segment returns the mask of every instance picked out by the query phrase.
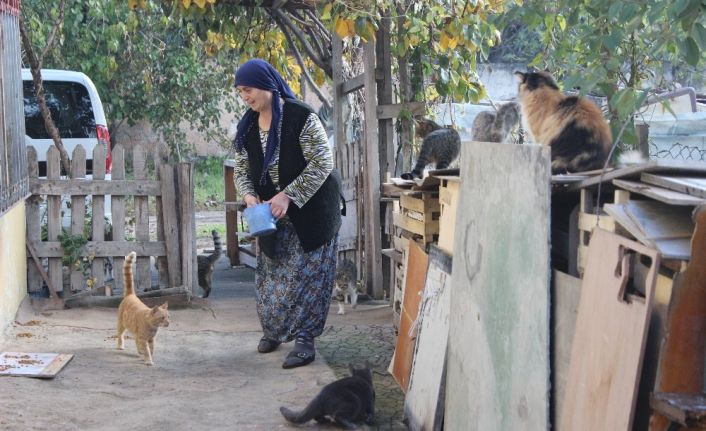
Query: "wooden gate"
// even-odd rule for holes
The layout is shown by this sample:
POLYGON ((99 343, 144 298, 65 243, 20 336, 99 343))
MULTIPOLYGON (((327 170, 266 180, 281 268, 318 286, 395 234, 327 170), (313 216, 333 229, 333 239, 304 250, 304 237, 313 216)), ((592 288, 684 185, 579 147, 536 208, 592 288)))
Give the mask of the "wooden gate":
MULTIPOLYGON (((194 294, 198 288, 196 260, 192 164, 188 163, 168 164, 155 155, 153 169, 148 169, 144 148, 137 146, 132 151, 132 172, 126 175, 125 150, 118 144, 112 150, 112 179, 106 181, 105 164, 97 162, 105 159, 105 149, 100 144, 94 148, 92 178, 86 178, 86 152, 82 146, 77 146, 72 153, 72 178, 61 178, 59 152, 53 144, 47 152, 47 178, 38 178, 37 150, 30 146, 27 150, 31 195, 26 202, 27 243, 47 266, 50 283, 67 298, 71 293, 105 285, 105 269, 112 259, 115 288, 123 288, 122 269, 125 255, 134 250, 138 255, 135 280, 139 290, 153 289, 149 258, 153 256, 160 266, 158 286, 182 287, 194 294), (64 277, 62 260, 67 253, 59 239, 68 237, 86 243, 77 251, 81 263, 71 265, 69 277, 64 277), (149 213, 156 214, 156 232, 150 233, 149 213), (110 217, 105 216, 106 196, 110 196, 110 217), (154 171, 152 180, 149 171, 154 171)), ((42 290, 43 281, 28 253, 28 289, 30 293, 42 290)))

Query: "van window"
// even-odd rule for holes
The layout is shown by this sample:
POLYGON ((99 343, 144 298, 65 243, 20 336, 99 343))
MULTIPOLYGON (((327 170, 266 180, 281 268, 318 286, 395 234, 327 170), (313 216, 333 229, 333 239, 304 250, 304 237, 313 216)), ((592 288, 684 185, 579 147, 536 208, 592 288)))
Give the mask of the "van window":
MULTIPOLYGON (((46 102, 56 126, 62 138, 96 138, 96 125, 90 98, 87 90, 82 84, 73 82, 43 81, 46 102)), ((33 81, 23 81, 25 126, 27 135, 33 139, 51 139, 45 128, 44 123, 35 94, 33 81)))

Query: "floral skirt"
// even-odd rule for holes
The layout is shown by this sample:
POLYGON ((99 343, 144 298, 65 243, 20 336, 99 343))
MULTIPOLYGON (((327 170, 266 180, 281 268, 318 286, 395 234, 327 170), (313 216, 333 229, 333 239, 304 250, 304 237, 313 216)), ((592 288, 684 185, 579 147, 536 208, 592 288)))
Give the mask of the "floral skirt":
POLYGON ((258 253, 256 281, 257 311, 265 337, 285 343, 299 336, 312 337, 318 336, 323 332, 330 304, 335 275, 338 236, 310 253, 303 250, 291 221, 286 217, 277 222, 276 241, 274 258, 269 258, 263 252, 258 253))

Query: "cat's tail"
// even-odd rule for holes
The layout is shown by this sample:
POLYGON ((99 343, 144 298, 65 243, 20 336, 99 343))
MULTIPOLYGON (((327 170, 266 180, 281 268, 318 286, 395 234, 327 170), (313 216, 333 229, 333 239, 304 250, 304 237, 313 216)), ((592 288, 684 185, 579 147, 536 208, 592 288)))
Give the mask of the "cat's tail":
POLYGON ((133 251, 126 256, 123 267, 124 283, 124 297, 131 294, 135 294, 134 288, 133 277, 133 264, 136 259, 136 252, 133 251))
POLYGON ((222 252, 222 245, 220 237, 217 230, 216 232, 215 228, 213 231, 212 229, 212 236, 214 244, 214 253, 210 256, 210 260, 213 261, 217 261, 220 256, 222 252))
POLYGON ((304 423, 319 416, 321 414, 317 414, 316 401, 318 399, 314 399, 306 408, 299 412, 292 411, 284 406, 280 407, 280 411, 287 421, 298 424, 304 423))

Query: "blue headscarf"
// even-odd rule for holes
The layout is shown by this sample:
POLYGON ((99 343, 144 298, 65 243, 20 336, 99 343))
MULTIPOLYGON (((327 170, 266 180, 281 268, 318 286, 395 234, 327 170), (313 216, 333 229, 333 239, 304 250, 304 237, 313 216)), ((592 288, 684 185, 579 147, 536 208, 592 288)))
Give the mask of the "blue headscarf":
MULTIPOLYGON (((280 97, 295 99, 296 97, 288 85, 275 68, 263 59, 251 59, 240 66, 235 74, 235 86, 243 86, 255 88, 272 92, 272 117, 267 140, 260 184, 264 184, 268 174, 268 169, 276 149, 280 145, 279 127, 281 115, 280 97)), ((246 138, 256 114, 252 109, 248 109, 238 124, 235 142, 236 151, 241 152, 245 145, 246 138)))

